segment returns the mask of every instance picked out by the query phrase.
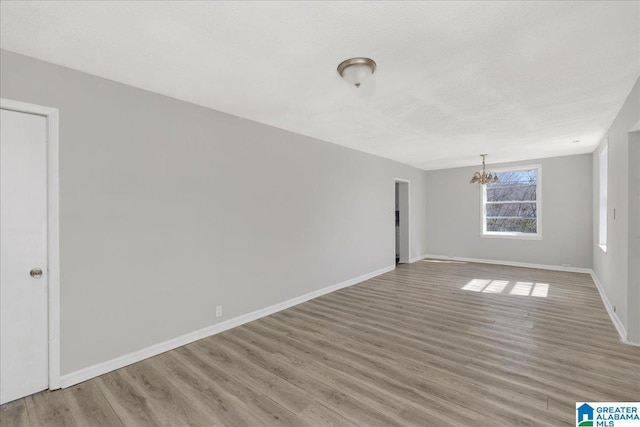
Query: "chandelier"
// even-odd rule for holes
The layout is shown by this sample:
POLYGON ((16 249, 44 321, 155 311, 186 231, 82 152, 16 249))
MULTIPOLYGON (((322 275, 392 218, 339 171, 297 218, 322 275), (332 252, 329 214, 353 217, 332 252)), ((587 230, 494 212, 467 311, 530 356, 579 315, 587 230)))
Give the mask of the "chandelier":
POLYGON ((482 185, 490 183, 498 183, 499 181, 497 174, 491 172, 485 171, 485 158, 488 154, 481 154, 482 159, 482 172, 475 172, 470 181, 471 185, 472 184, 478 183, 482 185))

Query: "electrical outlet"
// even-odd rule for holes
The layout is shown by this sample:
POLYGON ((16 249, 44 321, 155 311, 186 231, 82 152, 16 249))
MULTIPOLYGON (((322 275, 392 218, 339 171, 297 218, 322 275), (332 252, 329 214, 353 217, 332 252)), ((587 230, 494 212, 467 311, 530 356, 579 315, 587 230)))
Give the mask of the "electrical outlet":
POLYGON ((218 305, 220 306, 216 306, 216 317, 221 317, 223 313, 223 309, 222 305, 218 305))

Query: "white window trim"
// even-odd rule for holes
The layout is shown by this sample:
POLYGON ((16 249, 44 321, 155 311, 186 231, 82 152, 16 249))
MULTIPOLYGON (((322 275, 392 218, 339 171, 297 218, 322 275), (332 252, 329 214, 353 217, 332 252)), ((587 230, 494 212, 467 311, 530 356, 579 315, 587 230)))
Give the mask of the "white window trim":
POLYGON ((498 169, 490 168, 490 172, 505 172, 512 171, 537 169, 536 188, 536 197, 537 233, 503 232, 486 232, 486 211, 485 207, 486 189, 486 185, 480 185, 480 198, 481 232, 480 234, 482 238, 518 239, 525 240, 542 240, 542 167, 540 163, 533 165, 528 165, 499 168, 498 169))

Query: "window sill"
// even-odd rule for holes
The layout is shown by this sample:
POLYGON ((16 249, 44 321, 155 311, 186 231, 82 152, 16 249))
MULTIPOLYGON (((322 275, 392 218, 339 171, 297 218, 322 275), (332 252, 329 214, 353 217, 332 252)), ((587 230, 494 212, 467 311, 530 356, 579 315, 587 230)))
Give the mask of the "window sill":
POLYGON ((540 234, 531 235, 515 233, 482 233, 481 236, 483 238, 491 238, 508 239, 531 240, 542 240, 542 235, 540 234))
POLYGON ((599 245, 598 245, 602 251, 606 254, 607 252, 607 245, 603 245, 601 244, 599 245))

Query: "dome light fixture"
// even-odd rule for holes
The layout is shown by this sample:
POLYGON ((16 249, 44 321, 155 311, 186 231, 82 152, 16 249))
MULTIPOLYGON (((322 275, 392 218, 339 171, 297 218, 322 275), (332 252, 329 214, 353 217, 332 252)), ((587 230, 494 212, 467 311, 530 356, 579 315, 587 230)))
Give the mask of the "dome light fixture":
POLYGON ((469 183, 473 184, 478 183, 484 185, 490 183, 498 183, 499 181, 497 174, 490 172, 485 170, 485 158, 488 154, 481 154, 482 159, 482 172, 475 172, 471 179, 469 183))
POLYGON ((350 84, 354 86, 359 89, 362 83, 373 75, 376 69, 377 65, 375 61, 369 58, 363 57, 356 57, 345 60, 338 65, 337 70, 341 77, 350 84))

